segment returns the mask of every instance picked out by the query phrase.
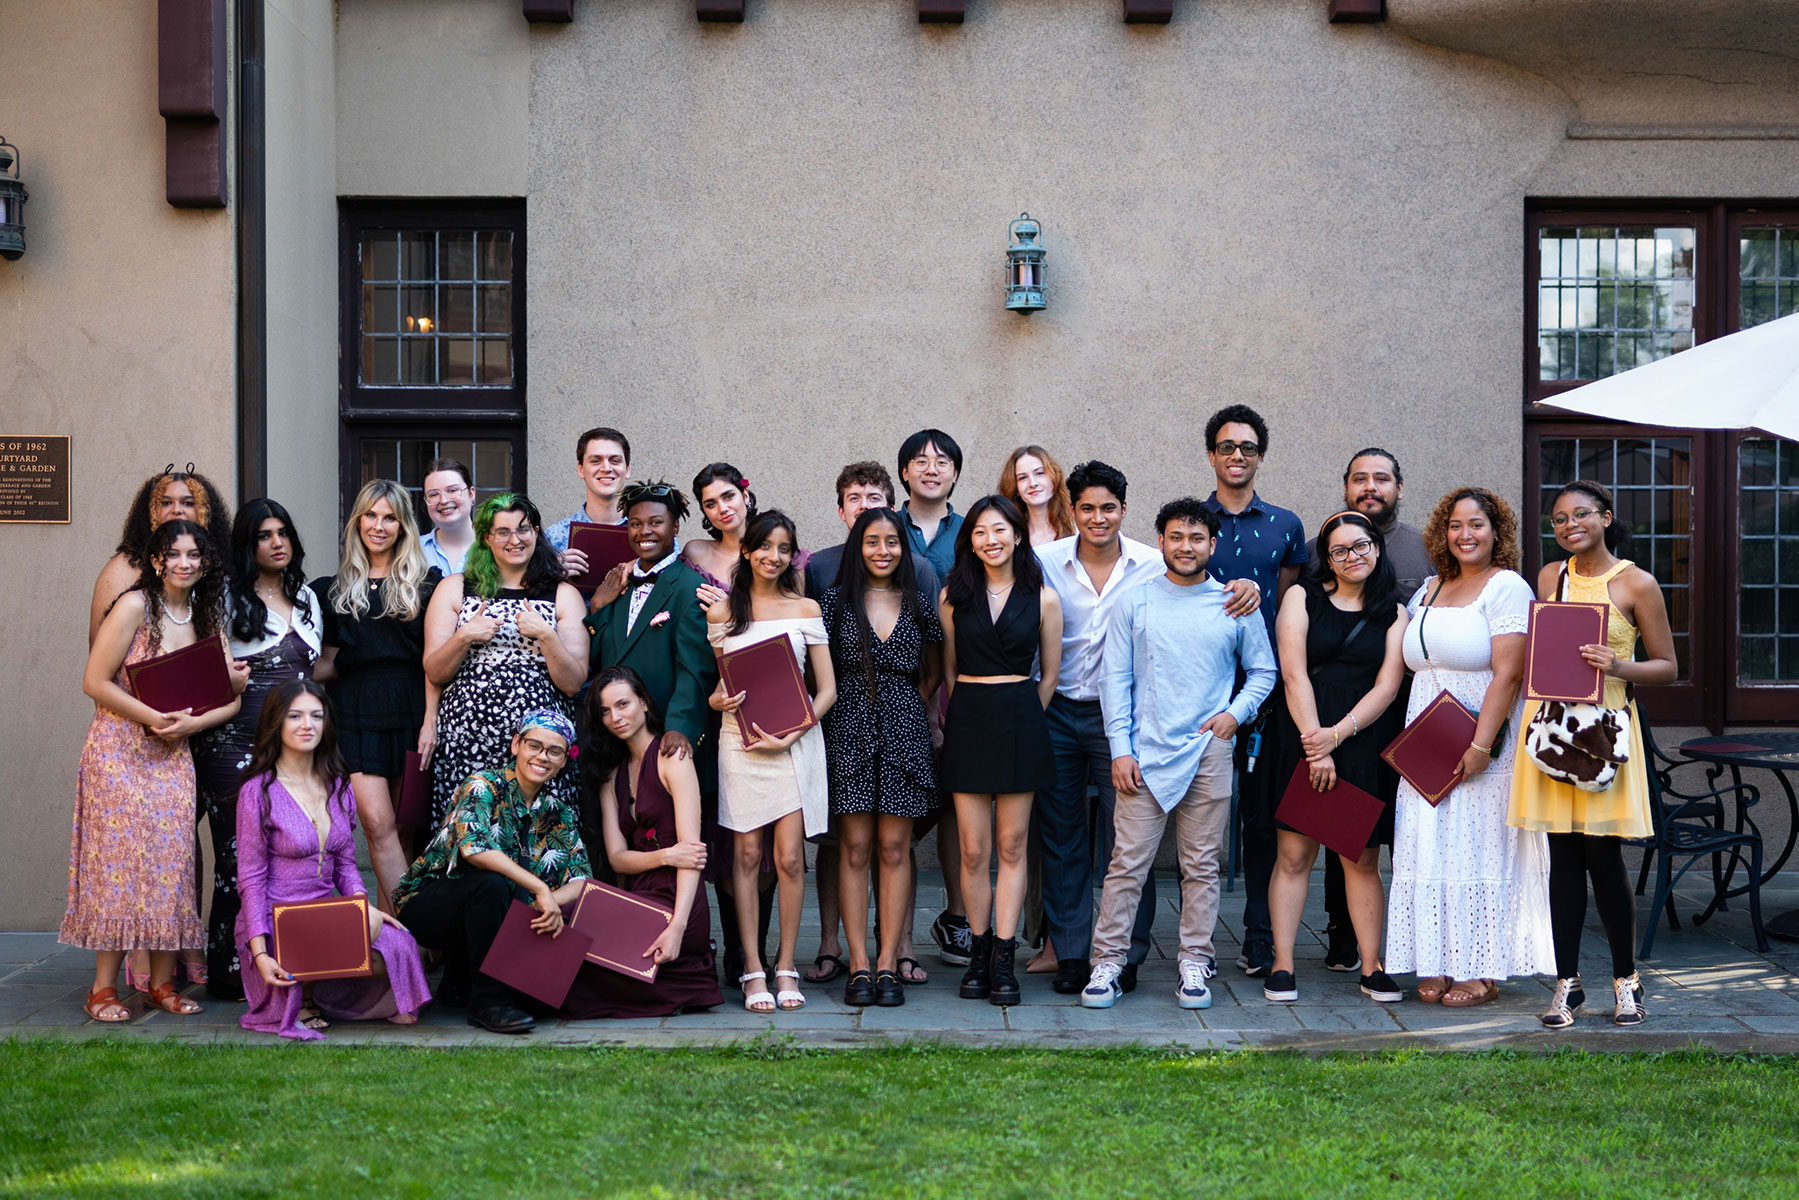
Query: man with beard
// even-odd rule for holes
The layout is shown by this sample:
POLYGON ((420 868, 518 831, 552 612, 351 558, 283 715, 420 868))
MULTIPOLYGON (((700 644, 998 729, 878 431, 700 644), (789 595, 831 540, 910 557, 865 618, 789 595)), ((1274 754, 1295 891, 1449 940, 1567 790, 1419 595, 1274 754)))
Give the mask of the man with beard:
POLYGON ((1399 596, 1402 602, 1410 598, 1433 571, 1419 530, 1398 520, 1398 509, 1403 493, 1403 475, 1394 455, 1380 447, 1368 447, 1356 452, 1346 468, 1344 476, 1344 508, 1364 513, 1376 524, 1385 539, 1386 553, 1396 572, 1399 596))

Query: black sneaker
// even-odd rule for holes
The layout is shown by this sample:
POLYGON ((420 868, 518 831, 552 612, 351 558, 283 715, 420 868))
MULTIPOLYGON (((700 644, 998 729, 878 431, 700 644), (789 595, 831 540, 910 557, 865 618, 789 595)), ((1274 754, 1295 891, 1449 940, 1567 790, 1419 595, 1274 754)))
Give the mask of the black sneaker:
POLYGON ((1298 1000, 1298 991, 1293 973, 1284 971, 1271 971, 1263 988, 1264 998, 1272 1002, 1292 1003, 1298 1000))
POLYGON ((965 918, 945 911, 937 916, 929 931, 939 950, 940 957, 946 964, 954 966, 965 966, 969 964, 973 946, 973 938, 965 918))
POLYGON ((1053 983, 1053 990, 1059 994, 1078 994, 1083 990, 1091 974, 1091 965, 1088 959, 1070 959, 1060 959, 1053 983))
POLYGON ((1125 964, 1118 979, 1118 984, 1122 992, 1129 993, 1136 989, 1138 981, 1138 964, 1125 964))
POLYGON ((1359 982, 1360 991, 1366 996, 1380 1003, 1398 1003, 1404 999, 1404 991, 1387 974, 1384 970, 1377 969, 1373 973, 1361 976, 1359 982))
POLYGON ((1265 938, 1256 937, 1246 942, 1242 953, 1237 960, 1237 965, 1251 978, 1267 976, 1273 969, 1274 958, 1271 941, 1265 938))
POLYGON ((1360 966, 1359 948, 1352 930, 1337 930, 1333 929, 1328 931, 1329 939, 1329 947, 1324 959, 1324 965, 1328 970, 1340 972, 1349 972, 1358 970, 1360 966))

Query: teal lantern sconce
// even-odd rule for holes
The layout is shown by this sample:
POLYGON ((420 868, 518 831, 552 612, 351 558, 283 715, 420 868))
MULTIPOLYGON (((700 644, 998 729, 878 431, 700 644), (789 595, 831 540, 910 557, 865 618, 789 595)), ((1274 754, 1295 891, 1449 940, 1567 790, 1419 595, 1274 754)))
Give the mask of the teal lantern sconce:
POLYGON ((0 256, 8 260, 18 260, 25 251, 24 227, 22 211, 27 195, 20 178, 18 149, 0 136, 0 256))
POLYGON ((1007 272, 1006 305, 1007 310, 1028 314, 1046 307, 1044 284, 1045 278, 1045 251, 1037 240, 1041 231, 1040 224, 1025 212, 1009 226, 1010 243, 1007 249, 1007 272))

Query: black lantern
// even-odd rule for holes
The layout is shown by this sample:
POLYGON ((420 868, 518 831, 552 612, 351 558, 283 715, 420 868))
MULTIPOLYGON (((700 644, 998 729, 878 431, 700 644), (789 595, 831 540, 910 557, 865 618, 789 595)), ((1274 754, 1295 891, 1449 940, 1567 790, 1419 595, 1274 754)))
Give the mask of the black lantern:
POLYGON ((17 260, 25 251, 24 228, 22 211, 27 195, 19 176, 18 149, 0 136, 0 256, 8 260, 17 260))

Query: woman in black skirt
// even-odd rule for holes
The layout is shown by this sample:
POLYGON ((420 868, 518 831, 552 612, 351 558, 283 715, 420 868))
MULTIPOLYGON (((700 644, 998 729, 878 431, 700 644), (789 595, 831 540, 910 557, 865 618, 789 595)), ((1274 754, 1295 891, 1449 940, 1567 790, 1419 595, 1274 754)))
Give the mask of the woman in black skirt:
MULTIPOLYGON (((1379 845, 1391 842, 1398 777, 1379 755, 1403 725, 1403 706, 1394 705, 1406 671, 1401 648, 1406 621, 1382 534, 1369 518, 1354 511, 1339 513, 1324 521, 1300 585, 1283 596, 1276 627, 1286 703, 1277 707, 1276 780, 1282 789, 1303 763, 1312 788, 1326 793, 1343 780, 1387 803, 1359 859, 1341 857, 1347 901, 1363 967, 1359 990, 1384 1004, 1399 1001, 1404 994, 1382 969, 1380 956, 1384 904, 1379 866, 1379 845)), ((1319 842, 1278 821, 1278 859, 1268 889, 1276 959, 1263 991, 1267 1000, 1296 1001, 1293 949, 1319 842)))
POLYGON ((1012 964, 1026 888, 1026 848, 1033 795, 1056 781, 1045 710, 1055 692, 1061 652, 1061 614, 1058 594, 1045 585, 1023 512, 1004 496, 988 495, 971 506, 957 535, 955 558, 938 608, 945 633, 945 673, 951 688, 939 782, 954 795, 962 862, 960 875, 975 949, 960 987, 961 997, 1015 1005, 1021 997, 1012 964), (996 842, 999 860, 997 887, 989 883, 988 864, 996 842), (1041 663, 1040 677, 1032 680, 1033 659, 1041 663))

